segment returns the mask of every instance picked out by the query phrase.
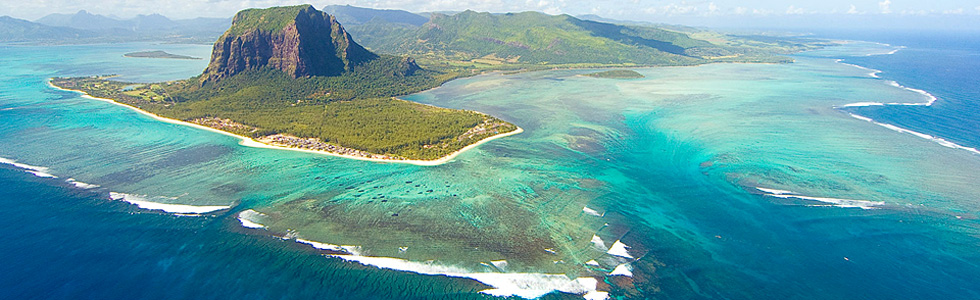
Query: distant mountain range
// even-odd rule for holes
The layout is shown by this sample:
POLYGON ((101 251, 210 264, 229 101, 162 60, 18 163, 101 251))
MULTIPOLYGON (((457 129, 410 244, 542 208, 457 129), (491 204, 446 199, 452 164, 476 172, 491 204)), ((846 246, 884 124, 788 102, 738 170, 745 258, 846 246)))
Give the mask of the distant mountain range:
POLYGON ((83 10, 73 14, 50 14, 33 22, 5 16, 0 18, 0 42, 40 42, 65 43, 110 42, 141 41, 163 41, 197 43, 211 43, 225 31, 231 23, 231 18, 200 18, 181 20, 172 20, 159 14, 141 15, 128 19, 119 19, 91 13, 83 10))
POLYGON ((404 11, 367 9, 348 6, 328 6, 325 11, 334 13, 359 43, 372 50, 382 53, 409 55, 431 61, 448 61, 475 62, 493 65, 505 64, 568 65, 683 65, 715 61, 782 62, 788 60, 777 56, 806 49, 805 41, 782 42, 726 35, 708 30, 682 26, 611 20, 588 14, 581 19, 567 15, 549 15, 537 12, 505 13, 492 13, 468 11, 448 14, 440 13, 427 13, 429 17, 404 11))
POLYGON ((379 22, 420 26, 429 21, 428 17, 402 10, 385 10, 364 8, 347 5, 332 5, 324 7, 323 12, 327 13, 336 17, 338 21, 346 26, 358 25, 371 22, 379 22))
MULTIPOLYGON (((424 61, 463 63, 476 63, 498 67, 502 64, 527 65, 686 65, 717 61, 754 62, 779 62, 789 60, 777 56, 806 49, 804 41, 768 37, 734 36, 703 29, 682 26, 613 20, 591 15, 576 17, 568 15, 548 15, 540 12, 494 13, 467 11, 455 13, 434 13, 418 14, 402 10, 387 10, 364 8, 347 5, 330 5, 322 10, 343 25, 357 43, 375 52, 398 55, 410 55, 424 61)), ((90 13, 83 10, 73 14, 51 14, 33 22, 6 17, 0 18, 0 42, 90 43, 95 42, 160 41, 194 43, 213 43, 231 26, 231 18, 200 18, 184 20, 173 20, 158 14, 144 15, 123 19, 90 13)))

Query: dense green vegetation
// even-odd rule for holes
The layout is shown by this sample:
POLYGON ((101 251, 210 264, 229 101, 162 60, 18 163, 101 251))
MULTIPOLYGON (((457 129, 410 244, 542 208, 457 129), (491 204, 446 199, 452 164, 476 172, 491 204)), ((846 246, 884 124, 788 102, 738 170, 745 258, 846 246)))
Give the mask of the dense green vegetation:
POLYGON ((312 137, 340 146, 411 159, 436 159, 482 139, 496 134, 516 130, 515 126, 482 113, 439 108, 391 98, 434 87, 458 75, 418 69, 413 75, 400 74, 405 58, 389 56, 383 56, 340 76, 293 78, 278 70, 268 68, 245 72, 221 81, 199 85, 197 78, 157 84, 138 85, 110 80, 104 77, 56 78, 52 83, 60 87, 81 90, 97 97, 113 99, 165 117, 189 121, 205 118, 229 119, 245 126, 240 128, 220 128, 255 138, 280 133, 303 137, 312 137), (481 125, 489 128, 485 131, 475 132, 470 130, 481 125))
POLYGON ((311 6, 307 4, 303 5, 277 7, 258 9, 246 9, 241 11, 236 14, 228 34, 233 35, 238 35, 250 30, 256 29, 268 32, 277 32, 281 30, 294 22, 298 14, 303 10, 311 6))
POLYGON ((346 27, 361 43, 375 51, 417 57, 421 64, 429 66, 503 70, 512 69, 536 69, 554 67, 652 66, 673 65, 688 65, 715 62, 791 62, 780 55, 813 48, 804 41, 757 39, 718 34, 711 36, 697 31, 682 32, 675 28, 659 26, 621 25, 583 20, 567 15, 552 16, 536 12, 497 14, 466 11, 453 15, 433 14, 429 22, 418 27, 385 19, 383 14, 375 15, 371 21, 346 27))
POLYGON ((608 70, 610 71, 605 71, 593 73, 585 74, 583 76, 602 78, 624 79, 628 79, 645 78, 642 74, 632 70, 608 70))

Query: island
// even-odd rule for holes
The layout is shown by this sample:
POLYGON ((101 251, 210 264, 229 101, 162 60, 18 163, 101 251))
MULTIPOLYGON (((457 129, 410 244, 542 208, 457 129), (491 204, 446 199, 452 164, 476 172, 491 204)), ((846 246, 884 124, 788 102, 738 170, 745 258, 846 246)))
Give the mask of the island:
POLYGON ((157 50, 155 51, 151 51, 133 52, 124 54, 125 57, 142 58, 150 58, 173 59, 179 59, 198 60, 203 58, 182 55, 174 54, 163 51, 157 50))
POLYGON ((622 79, 632 79, 645 78, 642 74, 632 70, 611 70, 607 71, 604 71, 586 74, 581 75, 583 76, 599 78, 622 79))
POLYGON ((248 144, 315 152, 361 159, 432 164, 444 162, 465 149, 486 140, 522 132, 516 125, 480 112, 443 108, 402 100, 396 97, 437 87, 461 74, 423 69, 410 57, 375 54, 356 43, 335 18, 308 5, 245 10, 236 14, 231 27, 215 43, 210 63, 201 75, 189 79, 146 84, 117 81, 110 75, 51 79, 50 84, 61 89, 78 91, 93 97, 125 105, 171 121, 207 127, 239 136, 248 144))

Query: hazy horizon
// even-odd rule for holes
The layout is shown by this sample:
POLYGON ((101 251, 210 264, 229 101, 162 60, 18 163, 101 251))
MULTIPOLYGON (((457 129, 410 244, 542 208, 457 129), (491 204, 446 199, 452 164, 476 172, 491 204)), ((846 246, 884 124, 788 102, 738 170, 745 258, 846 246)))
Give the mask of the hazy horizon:
POLYGON ((744 1, 719 0, 715 1, 649 1, 631 0, 625 1, 519 0, 463 1, 376 0, 320 1, 214 0, 201 1, 189 0, 169 0, 166 5, 147 5, 139 1, 125 0, 94 1, 90 0, 69 1, 65 0, 52 0, 39 3, 4 0, 5 4, 0 7, 0 14, 33 21, 53 13, 72 14, 84 9, 90 13, 125 19, 139 15, 160 14, 172 19, 189 19, 199 17, 227 18, 242 9, 301 4, 308 3, 320 8, 330 5, 350 5, 369 8, 406 10, 413 12, 427 12, 472 10, 499 13, 510 12, 535 11, 551 14, 567 14, 577 16, 590 14, 609 19, 722 28, 851 29, 933 29, 980 30, 980 5, 966 1, 939 0, 927 2, 895 0, 828 0, 815 3, 808 1, 782 1, 766 0, 744 1))

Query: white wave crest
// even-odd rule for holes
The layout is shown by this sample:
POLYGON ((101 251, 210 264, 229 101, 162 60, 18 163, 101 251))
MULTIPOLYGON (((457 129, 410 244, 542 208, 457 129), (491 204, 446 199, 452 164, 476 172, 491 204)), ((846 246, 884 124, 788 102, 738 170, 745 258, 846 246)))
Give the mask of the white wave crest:
POLYGON ((764 188, 760 187, 756 187, 757 190, 768 193, 775 194, 795 194, 791 191, 783 190, 764 188))
POLYGON ((78 188, 85 189, 92 189, 100 187, 99 185, 91 184, 86 183, 78 181, 73 178, 67 178, 66 182, 78 188))
POLYGON ((929 140, 948 148, 964 150, 980 155, 980 150, 970 147, 960 145, 942 138, 906 129, 894 125, 878 122, 870 118, 858 115, 852 113, 851 116, 857 119, 869 122, 873 124, 878 125, 897 132, 909 134, 917 137, 929 140))
POLYGON ((443 265, 431 261, 425 262, 415 262, 397 258, 348 255, 331 255, 344 260, 381 268, 427 275, 436 275, 460 278, 469 278, 493 287, 494 288, 481 291, 481 293, 501 297, 516 296, 528 299, 534 299, 556 291, 581 295, 587 299, 608 299, 608 294, 596 290, 598 281, 591 277, 581 277, 573 279, 563 274, 523 273, 473 272, 459 267, 443 265))
POLYGON ((767 192, 766 196, 786 199, 793 198, 821 202, 831 204, 836 207, 849 208, 874 209, 886 203, 882 201, 857 200, 822 197, 803 196, 791 191, 771 189, 756 187, 759 191, 767 192))
POLYGON ((295 238, 296 242, 310 245, 314 248, 322 250, 326 250, 344 253, 348 253, 352 255, 360 256, 362 254, 361 250, 359 246, 347 245, 337 245, 325 243, 318 242, 299 238, 295 238))
POLYGON ((113 192, 110 192, 110 199, 124 201, 136 205, 141 209, 154 210, 159 210, 170 213, 183 214, 202 214, 227 209, 231 206, 199 206, 179 204, 173 204, 153 202, 148 200, 145 196, 113 192))
MULTIPOLYGON (((893 80, 888 81, 888 85, 923 95, 927 100, 926 102, 904 103, 890 103, 868 102, 861 102, 842 105, 844 107, 876 106, 893 105, 918 106, 931 106, 939 99, 927 91, 919 89, 912 88, 904 86, 893 80)), ((835 62, 868 71, 870 71, 869 76, 875 78, 881 78, 877 75, 883 71, 852 64, 845 63, 840 58, 835 62)), ((899 50, 895 50, 891 53, 897 52, 899 50)))
POLYGON ((591 215, 602 217, 604 215, 597 212, 597 211, 586 206, 584 207, 583 208, 583 212, 584 212, 591 215))
POLYGON ((617 266, 613 271, 608 274, 611 276, 622 276, 633 277, 632 268, 632 267, 629 263, 625 263, 617 266))
POLYGON ((838 58, 837 62, 841 64, 853 67, 870 72, 867 76, 874 78, 881 78, 877 75, 883 72, 880 70, 869 68, 862 66, 854 64, 846 63, 842 62, 843 60, 838 58))
POLYGON ((886 105, 885 103, 875 102, 859 102, 855 103, 851 103, 843 105, 842 107, 858 107, 877 106, 882 106, 886 105))
POLYGON ((45 178, 58 178, 58 177, 49 173, 49 168, 45 167, 35 166, 16 162, 15 160, 0 157, 0 164, 7 164, 21 169, 38 177, 45 178))
POLYGON ((613 255, 633 259, 634 257, 630 255, 628 251, 629 248, 630 247, 618 240, 608 249, 607 253, 613 255))
POLYGON ((258 224, 258 219, 264 217, 266 215, 251 209, 240 212, 237 218, 240 222, 242 227, 254 229, 263 229, 267 227, 259 222, 258 224))
POLYGON ((601 237, 594 235, 591 240, 594 246, 600 249, 607 249, 607 247, 601 237))

